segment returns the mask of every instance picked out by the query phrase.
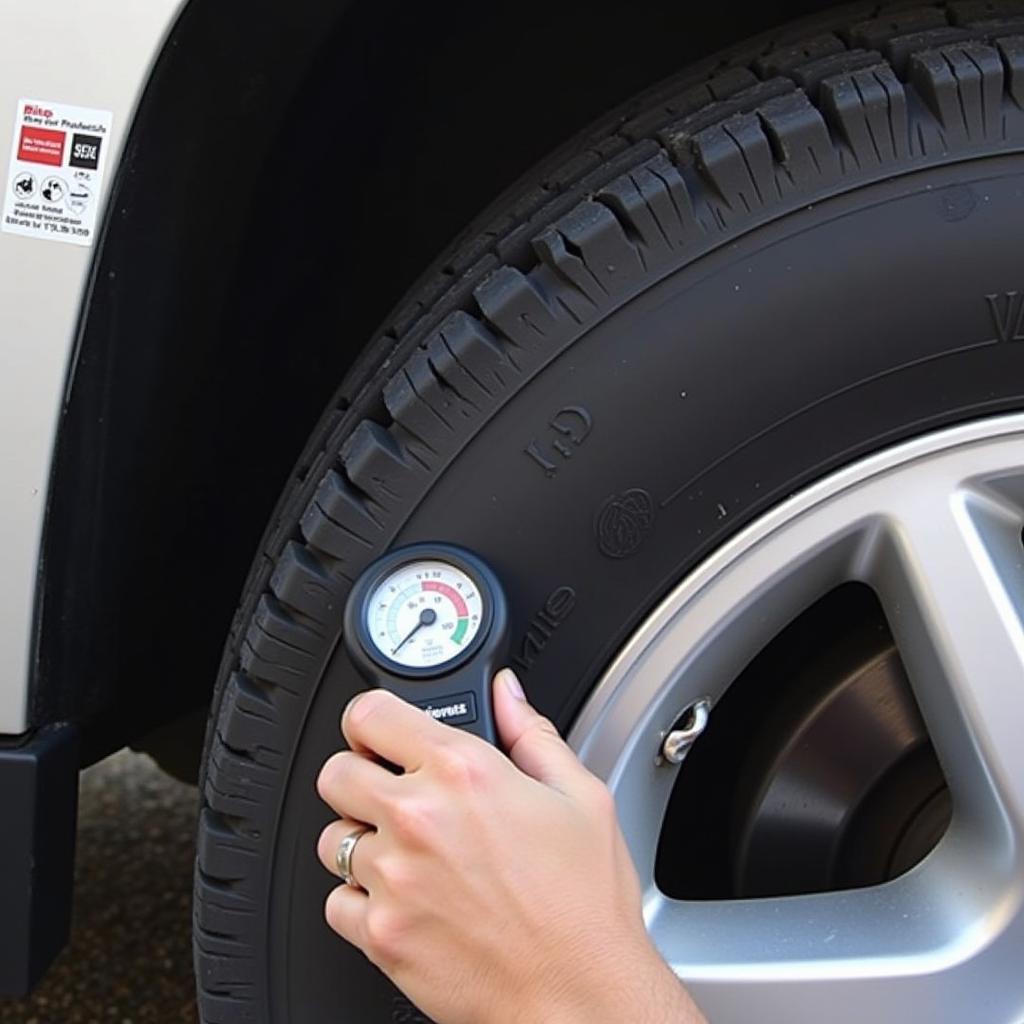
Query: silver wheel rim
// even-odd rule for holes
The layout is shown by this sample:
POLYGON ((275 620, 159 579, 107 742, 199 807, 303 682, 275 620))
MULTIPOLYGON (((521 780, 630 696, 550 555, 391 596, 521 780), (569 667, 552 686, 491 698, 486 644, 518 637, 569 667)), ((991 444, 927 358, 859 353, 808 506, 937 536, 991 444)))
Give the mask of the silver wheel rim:
POLYGON ((590 769, 609 782, 644 891, 644 914, 652 939, 713 1021, 1019 1021, 1024 1019, 1024 625, 1024 415, 977 422, 917 439, 857 463, 800 493, 744 530, 682 582, 642 624, 603 677, 571 731, 570 741, 590 769), (784 898, 691 902, 668 899, 653 882, 656 845, 678 768, 655 762, 662 738, 686 707, 706 695, 714 703, 755 654, 794 617, 830 590, 846 581, 866 582, 879 597, 952 793, 953 821, 940 843, 916 868, 889 883, 869 888, 784 898))

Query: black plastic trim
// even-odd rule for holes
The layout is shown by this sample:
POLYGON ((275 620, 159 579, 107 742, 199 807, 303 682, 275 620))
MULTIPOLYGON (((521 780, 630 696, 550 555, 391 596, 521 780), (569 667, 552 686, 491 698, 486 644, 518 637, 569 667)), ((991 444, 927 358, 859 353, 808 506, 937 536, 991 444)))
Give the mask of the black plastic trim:
POLYGON ((3 839, 0 843, 0 995, 24 995, 31 989, 66 943, 70 928, 78 795, 79 731, 71 725, 54 725, 39 731, 17 746, 0 747, 0 808, 3 814, 3 839))

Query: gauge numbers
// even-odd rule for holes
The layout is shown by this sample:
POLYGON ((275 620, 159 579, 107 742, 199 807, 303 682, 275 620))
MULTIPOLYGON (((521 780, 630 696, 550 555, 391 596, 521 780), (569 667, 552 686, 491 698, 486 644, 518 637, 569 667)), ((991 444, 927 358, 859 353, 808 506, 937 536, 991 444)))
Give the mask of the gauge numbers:
POLYGON ((384 658, 409 668, 434 668, 456 658, 468 647, 479 631, 483 614, 483 600, 478 586, 464 571, 446 562, 438 560, 423 560, 405 564, 390 572, 373 590, 368 597, 364 622, 370 640, 384 658))

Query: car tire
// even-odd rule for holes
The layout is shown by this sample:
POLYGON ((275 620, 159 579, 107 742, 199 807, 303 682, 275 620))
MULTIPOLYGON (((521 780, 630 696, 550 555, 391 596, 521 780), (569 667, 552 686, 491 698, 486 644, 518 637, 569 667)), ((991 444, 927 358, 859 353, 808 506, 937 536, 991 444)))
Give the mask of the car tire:
POLYGON ((456 542, 475 550, 499 571, 508 592, 513 639, 511 660, 535 703, 564 729, 635 626, 678 580, 751 520, 805 485, 867 453, 949 424, 1024 407, 1024 284, 1018 258, 1024 218, 1024 14, 1007 4, 962 3, 885 11, 850 7, 740 47, 662 85, 613 113, 504 197, 413 290, 351 372, 313 436, 268 530, 242 599, 216 686, 204 768, 195 889, 195 943, 199 1006, 205 1023, 423 1020, 364 958, 328 931, 321 906, 333 882, 316 863, 316 837, 330 816, 313 788, 319 766, 339 745, 340 710, 361 685, 339 642, 344 598, 363 567, 391 546, 423 540, 456 542))

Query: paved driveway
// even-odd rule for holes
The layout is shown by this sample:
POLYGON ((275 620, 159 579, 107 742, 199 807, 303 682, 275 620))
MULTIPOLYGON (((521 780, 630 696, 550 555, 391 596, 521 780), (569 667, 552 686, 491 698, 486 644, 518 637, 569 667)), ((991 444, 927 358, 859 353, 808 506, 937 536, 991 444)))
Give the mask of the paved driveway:
POLYGON ((167 778, 146 756, 122 752, 82 774, 76 873, 76 901, 71 945, 64 950, 40 987, 28 1000, 14 1001, 0 999, 0 1024, 193 1024, 196 1020, 190 946, 190 897, 197 790, 167 778))

